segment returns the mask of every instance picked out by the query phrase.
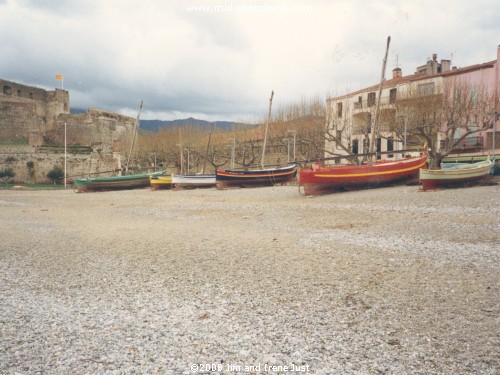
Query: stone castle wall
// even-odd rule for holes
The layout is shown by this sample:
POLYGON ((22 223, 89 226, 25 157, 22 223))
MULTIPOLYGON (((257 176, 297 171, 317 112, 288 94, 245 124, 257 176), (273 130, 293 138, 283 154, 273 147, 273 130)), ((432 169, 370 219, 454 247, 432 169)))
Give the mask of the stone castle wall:
POLYGON ((0 79, 0 170, 13 169, 16 181, 43 182, 47 180, 46 174, 56 166, 64 168, 64 145, 66 139, 66 165, 68 179, 104 175, 115 175, 120 168, 124 153, 128 153, 136 119, 100 109, 89 109, 86 114, 72 115, 69 110, 69 91, 57 89, 49 91, 0 79))
POLYGON ((29 142, 29 134, 33 132, 44 133, 53 128, 60 114, 69 114, 69 108, 70 104, 68 91, 57 89, 53 91, 49 91, 35 87, 28 86, 5 80, 0 80, 0 140, 4 142, 29 142))
MULTIPOLYGON (((47 173, 55 167, 58 167, 64 170, 64 146, 46 146, 38 147, 27 145, 0 145, 0 170, 12 169, 15 173, 14 181, 20 182, 39 183, 46 183, 51 181, 47 177, 47 173)), ((121 155, 118 153, 113 153, 110 147, 101 145, 97 147, 79 147, 71 146, 67 147, 66 158, 66 163, 67 179, 69 183, 76 178, 85 177, 94 177, 104 175, 116 175, 121 165, 121 155)))

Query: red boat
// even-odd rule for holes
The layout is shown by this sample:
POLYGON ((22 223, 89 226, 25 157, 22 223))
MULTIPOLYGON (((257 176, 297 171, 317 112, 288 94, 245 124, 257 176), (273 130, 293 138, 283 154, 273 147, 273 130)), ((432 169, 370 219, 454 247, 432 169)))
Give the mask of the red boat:
POLYGON ((297 170, 297 164, 295 163, 288 166, 278 168, 274 168, 254 170, 234 170, 236 169, 220 170, 216 170, 216 178, 217 188, 222 189, 228 187, 246 187, 269 186, 284 184, 292 181, 295 179, 297 170))
POLYGON ((378 161, 372 164, 354 165, 335 165, 322 167, 314 164, 311 169, 301 169, 299 177, 299 191, 303 190, 305 195, 316 195, 353 188, 367 188, 390 184, 398 181, 407 180, 418 177, 419 170, 425 166, 427 162, 427 153, 425 148, 423 154, 417 157, 409 157, 402 159, 378 161))

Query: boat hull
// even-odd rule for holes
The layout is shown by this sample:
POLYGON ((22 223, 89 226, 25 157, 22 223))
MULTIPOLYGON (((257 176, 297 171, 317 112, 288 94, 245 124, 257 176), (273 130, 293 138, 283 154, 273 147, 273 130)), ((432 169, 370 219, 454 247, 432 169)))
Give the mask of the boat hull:
POLYGON ((490 172, 492 162, 489 159, 481 162, 470 164, 458 164, 454 166, 449 165, 445 168, 438 170, 420 169, 420 184, 423 191, 439 189, 439 188, 454 187, 476 183, 487 176, 490 172))
POLYGON ((164 170, 159 172, 121 176, 101 177, 93 178, 83 178, 75 179, 74 185, 78 193, 79 192, 107 191, 118 190, 122 190, 142 188, 150 186, 150 176, 159 175, 164 173, 164 170))
POLYGON ((369 188, 386 185, 405 180, 418 179, 418 171, 426 165, 427 161, 427 157, 425 153, 423 156, 395 160, 393 161, 381 161, 368 165, 337 165, 329 167, 315 167, 301 170, 299 177, 299 188, 303 190, 305 195, 317 195, 349 189, 362 188, 369 188))
POLYGON ((161 175, 159 176, 150 176, 150 185, 152 190, 157 190, 170 189, 172 186, 172 177, 169 175, 161 175))
POLYGON ((246 171, 240 170, 220 170, 216 171, 216 176, 217 188, 238 187, 252 187, 281 185, 294 181, 297 173, 297 165, 295 164, 285 167, 272 169, 250 170, 246 171))
POLYGON ((173 189, 184 189, 207 188, 214 187, 216 184, 216 179, 215 175, 172 175, 172 185, 173 189))

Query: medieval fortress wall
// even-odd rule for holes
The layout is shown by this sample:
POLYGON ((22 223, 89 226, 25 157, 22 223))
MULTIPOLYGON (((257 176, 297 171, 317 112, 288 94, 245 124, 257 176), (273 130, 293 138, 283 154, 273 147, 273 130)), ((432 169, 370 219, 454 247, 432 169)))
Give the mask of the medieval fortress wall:
POLYGON ((64 168, 64 145, 66 136, 66 165, 68 179, 83 177, 114 174, 122 167, 123 151, 128 152, 129 143, 136 119, 107 111, 89 108, 86 114, 70 115, 70 100, 68 91, 57 89, 50 91, 0 79, 0 170, 12 169, 15 173, 14 180, 25 182, 45 182, 47 173, 56 166, 64 168))

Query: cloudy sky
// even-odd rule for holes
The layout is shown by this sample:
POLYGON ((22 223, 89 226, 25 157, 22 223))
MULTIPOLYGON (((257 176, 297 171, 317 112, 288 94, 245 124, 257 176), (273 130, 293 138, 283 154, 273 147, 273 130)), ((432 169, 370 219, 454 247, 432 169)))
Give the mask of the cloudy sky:
POLYGON ((136 117, 141 98, 144 102, 143 119, 172 119, 192 117, 208 120, 249 121, 266 113, 271 90, 275 92, 273 106, 312 98, 343 94, 379 82, 387 35, 392 37, 386 75, 398 64, 404 75, 411 74, 436 52, 439 59, 452 59, 452 64, 459 67, 495 60, 497 46, 500 42, 500 2, 496 0, 427 0, 409 1, 387 0, 71 0, 0 0, 0 78, 48 89, 62 86, 54 75, 64 74, 64 88, 70 92, 71 108, 86 109, 90 107, 105 109, 136 117))

